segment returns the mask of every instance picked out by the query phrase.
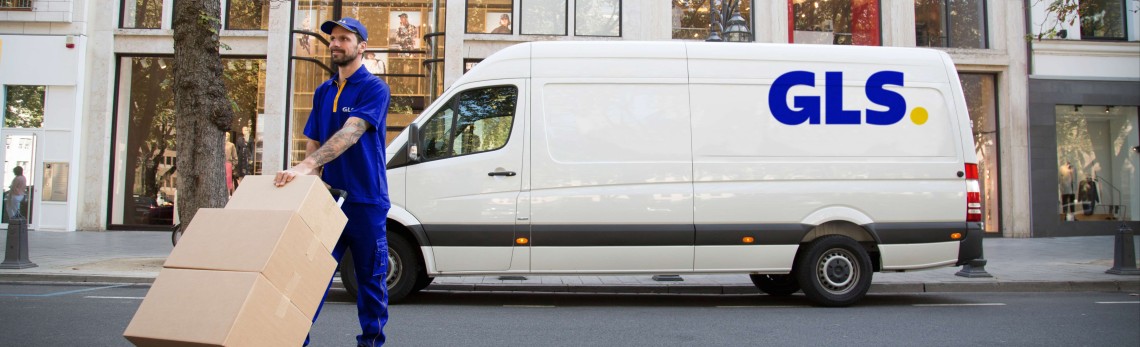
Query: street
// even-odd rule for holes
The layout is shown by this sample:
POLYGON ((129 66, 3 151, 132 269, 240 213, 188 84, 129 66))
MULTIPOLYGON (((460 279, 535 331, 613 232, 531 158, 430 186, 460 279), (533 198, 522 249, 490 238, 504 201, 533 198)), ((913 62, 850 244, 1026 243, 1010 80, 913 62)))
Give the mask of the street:
MULTIPOLYGON (((1140 298, 1136 294, 1089 292, 1065 293, 971 293, 873 294, 852 308, 813 308, 802 295, 780 298, 756 295, 665 295, 424 292, 410 297, 405 303, 391 307, 391 319, 386 331, 390 345, 451 346, 455 345, 498 346, 761 345, 921 345, 1130 346, 1140 345, 1140 298)), ((150 286, 130 285, 78 285, 0 284, 0 346, 130 346, 121 335, 150 286)), ((354 307, 341 292, 335 292, 312 331, 313 346, 351 346, 358 329, 354 307)))

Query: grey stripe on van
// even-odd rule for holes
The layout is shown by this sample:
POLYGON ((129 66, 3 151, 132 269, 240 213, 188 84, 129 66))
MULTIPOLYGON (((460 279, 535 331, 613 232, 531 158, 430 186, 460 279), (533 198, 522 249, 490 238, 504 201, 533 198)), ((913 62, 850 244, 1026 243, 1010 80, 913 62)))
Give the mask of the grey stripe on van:
MULTIPOLYGON (((687 225, 531 225, 529 236, 524 225, 425 225, 424 229, 432 246, 501 247, 512 247, 516 237, 529 237, 531 246, 540 247, 627 246, 689 246, 748 245, 742 242, 744 237, 754 237, 753 245, 797 245, 814 226, 806 224, 704 224, 693 226, 687 225)), ((949 235, 955 232, 965 233, 967 224, 963 222, 931 222, 927 223, 876 223, 863 225, 881 244, 911 244, 955 241, 949 235)))

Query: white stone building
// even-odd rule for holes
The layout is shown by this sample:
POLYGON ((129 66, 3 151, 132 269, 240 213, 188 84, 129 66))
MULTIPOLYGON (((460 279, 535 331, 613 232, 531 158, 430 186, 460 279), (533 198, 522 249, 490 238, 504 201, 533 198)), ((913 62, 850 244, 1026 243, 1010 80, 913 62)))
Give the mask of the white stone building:
MULTIPOLYGON (((709 35, 709 0, 326 0, 222 0, 225 76, 238 116, 230 136, 234 149, 232 176, 279 170, 302 156, 300 129, 307 117, 313 87, 329 77, 327 52, 317 28, 323 20, 355 16, 370 28, 366 66, 393 86, 388 132, 394 135, 466 69, 497 50, 519 42, 547 40, 703 40, 709 35)), ((1056 152, 1054 105, 1096 105, 1133 117, 1132 123, 1108 123, 1136 129, 1136 93, 1125 95, 1140 86, 1140 48, 1135 11, 1120 10, 1126 36, 1106 41, 1079 39, 1027 41, 1037 0, 741 0, 741 13, 756 42, 804 44, 842 44, 925 47, 949 51, 958 66, 973 120, 981 165, 987 230, 995 235, 1022 237, 1061 234, 1105 234, 1098 222, 1060 223, 1054 159, 1040 157, 1056 152), (1073 85, 1089 89, 1074 101, 1055 102, 1050 94, 1073 85), (1073 56, 1073 51, 1096 48, 1094 56, 1073 56), (1101 91, 1117 96, 1104 100, 1101 91)), ((2 128, 0 137, 35 137, 32 184, 54 192, 32 196, 32 226, 42 230, 138 229, 169 225, 177 193, 173 163, 172 97, 169 84, 173 40, 171 26, 173 0, 96 0, 90 1, 0 0, 0 84, 13 95, 27 95, 27 86, 46 86, 42 125, 2 128)), ((1115 213, 1137 221, 1138 194, 1114 194, 1112 205, 1129 205, 1128 211, 1115 213)), ((1135 165, 1135 154, 1113 161, 1113 174, 1127 176, 1126 165, 1135 165)), ((1088 219, 1113 212, 1100 206, 1088 219)), ((1123 4, 1129 0, 1085 0, 1123 4)), ((19 156, 9 148, 4 160, 19 156)))

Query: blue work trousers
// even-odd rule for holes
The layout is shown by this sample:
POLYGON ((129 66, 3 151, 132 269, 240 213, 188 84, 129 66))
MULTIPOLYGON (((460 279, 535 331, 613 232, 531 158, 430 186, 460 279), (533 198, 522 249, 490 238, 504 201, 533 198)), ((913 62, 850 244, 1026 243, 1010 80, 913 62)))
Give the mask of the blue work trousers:
MULTIPOLYGON (((357 304, 359 321, 362 329, 362 334, 357 336, 357 346, 381 346, 385 341, 383 328, 388 319, 388 294, 386 281, 388 262, 388 251, 386 233, 386 219, 388 208, 381 205, 345 202, 341 208, 348 217, 348 222, 337 244, 332 252, 332 256, 339 262, 347 249, 351 250, 358 287, 357 304)), ((313 319, 315 324, 324 303, 323 299, 313 319)), ((305 345, 310 343, 306 337, 305 345)))

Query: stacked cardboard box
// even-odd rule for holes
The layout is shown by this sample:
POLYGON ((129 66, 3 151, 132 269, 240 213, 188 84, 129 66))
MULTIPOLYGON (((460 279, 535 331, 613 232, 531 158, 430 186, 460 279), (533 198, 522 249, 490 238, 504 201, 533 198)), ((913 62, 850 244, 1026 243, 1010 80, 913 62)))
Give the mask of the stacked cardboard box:
POLYGON ((171 254, 124 334, 128 340, 138 346, 297 346, 302 344, 336 266, 331 253, 347 220, 317 176, 302 176, 283 187, 274 187, 272 176, 246 176, 225 209, 200 209, 171 254))

